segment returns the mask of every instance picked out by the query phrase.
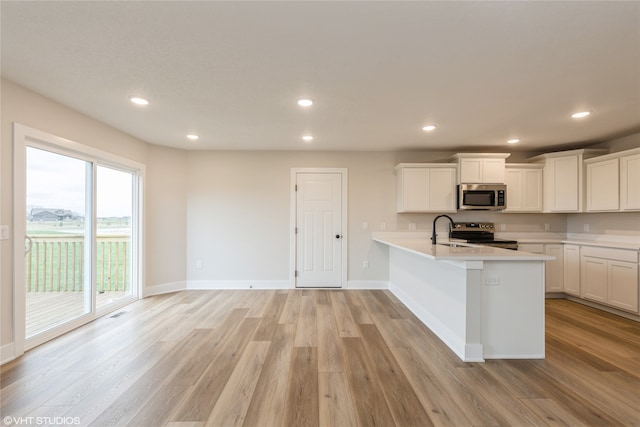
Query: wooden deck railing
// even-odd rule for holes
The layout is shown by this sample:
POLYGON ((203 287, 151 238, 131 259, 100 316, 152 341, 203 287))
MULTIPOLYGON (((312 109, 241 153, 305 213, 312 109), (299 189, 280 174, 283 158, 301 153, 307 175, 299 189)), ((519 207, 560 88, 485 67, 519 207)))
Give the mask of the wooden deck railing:
MULTIPOLYGON (((26 256, 26 292, 53 292, 82 291, 84 286, 84 241, 83 235, 30 235, 32 242, 31 250, 26 256)), ((97 291, 128 291, 130 287, 130 236, 122 235, 115 236, 97 236, 97 242, 96 265, 97 291)))

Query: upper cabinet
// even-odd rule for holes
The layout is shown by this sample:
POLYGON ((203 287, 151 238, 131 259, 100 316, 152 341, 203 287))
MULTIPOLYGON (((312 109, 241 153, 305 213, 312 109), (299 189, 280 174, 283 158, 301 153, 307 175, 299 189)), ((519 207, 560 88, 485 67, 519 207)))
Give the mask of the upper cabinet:
POLYGON ((458 161, 458 183, 505 183, 505 159, 511 155, 508 153, 458 153, 451 157, 458 161))
POLYGON ((595 212, 640 210, 640 149, 634 149, 592 158, 585 161, 587 182, 587 211, 595 212))
POLYGON ((397 194, 397 212, 456 212, 456 175, 457 169, 454 164, 403 163, 396 166, 397 194))
POLYGON ((585 212, 585 174, 583 164, 585 159, 604 154, 608 150, 590 149, 583 149, 543 154, 530 159, 529 161, 543 163, 543 212, 585 212))
POLYGON ((507 186, 507 207, 504 212, 542 212, 543 207, 542 188, 542 183, 543 165, 539 164, 506 164, 505 183, 507 186))

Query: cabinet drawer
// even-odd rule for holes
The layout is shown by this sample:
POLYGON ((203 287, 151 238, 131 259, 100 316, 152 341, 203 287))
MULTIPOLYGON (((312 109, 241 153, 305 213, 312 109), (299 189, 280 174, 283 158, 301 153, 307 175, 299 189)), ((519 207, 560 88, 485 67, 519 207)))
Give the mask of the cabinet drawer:
POLYGON ((612 260, 623 261, 635 263, 639 262, 638 261, 638 251, 620 249, 583 246, 581 250, 582 255, 591 257, 600 258, 604 258, 612 260))

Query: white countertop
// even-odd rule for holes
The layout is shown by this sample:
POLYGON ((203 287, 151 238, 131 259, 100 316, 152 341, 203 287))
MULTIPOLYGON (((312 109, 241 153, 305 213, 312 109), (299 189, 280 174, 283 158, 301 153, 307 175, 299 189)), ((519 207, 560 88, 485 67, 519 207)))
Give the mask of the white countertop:
POLYGON ((393 247, 401 249, 435 260, 472 261, 542 261, 555 259, 555 257, 544 255, 485 246, 466 244, 454 243, 461 246, 452 247, 444 245, 449 240, 443 239, 435 245, 432 244, 428 236, 415 232, 413 237, 408 233, 386 232, 373 232, 373 239, 375 241, 393 247))
POLYGON ((520 243, 547 243, 570 244, 598 247, 620 249, 631 250, 640 251, 640 239, 629 236, 595 235, 596 234, 573 234, 569 233, 568 235, 553 233, 546 235, 542 233, 496 233, 497 238, 517 240, 520 243))

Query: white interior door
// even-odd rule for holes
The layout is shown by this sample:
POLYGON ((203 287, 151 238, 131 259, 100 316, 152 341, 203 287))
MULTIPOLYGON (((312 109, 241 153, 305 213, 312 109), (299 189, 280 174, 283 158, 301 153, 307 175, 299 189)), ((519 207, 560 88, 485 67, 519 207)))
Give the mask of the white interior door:
POLYGON ((343 287, 343 254, 345 250, 345 241, 343 233, 343 173, 296 173, 296 275, 295 279, 296 287, 343 287))

